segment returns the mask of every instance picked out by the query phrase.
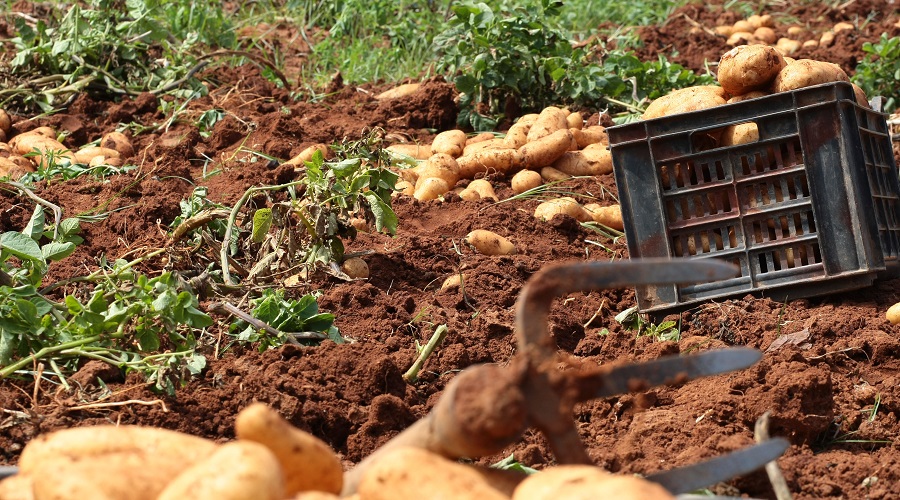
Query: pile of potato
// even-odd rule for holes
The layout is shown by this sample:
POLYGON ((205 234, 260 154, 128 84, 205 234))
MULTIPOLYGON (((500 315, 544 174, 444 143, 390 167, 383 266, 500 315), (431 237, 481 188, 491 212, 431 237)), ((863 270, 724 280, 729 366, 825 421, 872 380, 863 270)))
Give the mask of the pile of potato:
POLYGON ((857 29, 853 24, 845 22, 835 23, 832 28, 817 34, 802 26, 796 25, 789 26, 785 29, 787 36, 779 37, 775 32, 776 24, 771 15, 754 15, 736 22, 732 25, 715 26, 715 34, 727 38, 727 44, 734 46, 746 44, 765 44, 774 46, 785 55, 790 55, 801 49, 813 49, 819 47, 829 47, 834 43, 835 35, 841 31, 857 29))
POLYGON ((0 500, 124 499, 131 500, 327 500, 342 497, 363 500, 401 500, 405 498, 528 500, 551 498, 578 498, 667 499, 674 498, 660 486, 632 476, 617 476, 593 466, 558 466, 527 477, 520 473, 462 464, 420 449, 400 448, 386 454, 365 471, 355 491, 347 491, 340 459, 324 442, 296 428, 263 403, 253 403, 238 414, 235 425, 237 439, 223 444, 179 432, 149 427, 108 425, 67 429, 39 436, 27 444, 20 458, 18 474, 0 482, 0 500))
POLYGON ((91 166, 108 165, 117 167, 122 166, 124 160, 135 153, 130 139, 120 132, 110 132, 102 137, 99 146, 86 146, 74 152, 57 140, 58 134, 52 128, 44 126, 14 136, 7 140, 11 132, 11 121, 9 115, 0 109, 0 177, 8 177, 12 179, 18 179, 27 173, 48 167, 51 161, 59 162, 64 161, 91 166))

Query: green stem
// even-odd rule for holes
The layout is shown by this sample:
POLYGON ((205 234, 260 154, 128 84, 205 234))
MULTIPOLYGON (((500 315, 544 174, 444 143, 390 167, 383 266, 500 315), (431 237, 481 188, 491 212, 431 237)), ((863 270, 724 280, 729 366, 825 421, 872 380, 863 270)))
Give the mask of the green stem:
POLYGON ((50 347, 46 347, 35 353, 12 364, 0 369, 0 379, 4 379, 13 373, 51 354, 57 353, 98 341, 102 338, 101 334, 81 339, 68 342, 50 347))
POLYGON ((426 345, 421 352, 418 357, 408 371, 402 375, 402 378, 409 383, 416 382, 418 374, 425 362, 435 349, 444 339, 448 331, 448 327, 444 324, 437 327, 426 345))
MULTIPOLYGON (((63 280, 50 285, 40 290, 40 294, 45 294, 61 286, 72 283, 83 282, 92 282, 96 281, 100 278, 106 277, 108 273, 104 269, 99 269, 86 276, 80 276, 63 280)), ((143 256, 138 258, 123 265, 117 272, 125 271, 138 264, 165 252, 166 248, 161 248, 148 253, 143 256)))

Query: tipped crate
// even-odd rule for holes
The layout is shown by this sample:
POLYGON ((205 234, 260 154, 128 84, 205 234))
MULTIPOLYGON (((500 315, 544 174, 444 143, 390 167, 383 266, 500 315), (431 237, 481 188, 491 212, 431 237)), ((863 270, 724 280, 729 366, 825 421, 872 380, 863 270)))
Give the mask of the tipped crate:
POLYGON ((857 105, 852 85, 842 82, 805 88, 709 109, 607 128, 629 251, 631 258, 670 257, 718 258, 738 265, 741 275, 729 280, 686 286, 638 287, 637 300, 640 310, 657 314, 682 309, 698 302, 760 292, 779 301, 869 286, 877 277, 900 268, 900 185, 885 115, 857 105), (725 126, 754 123, 760 135, 756 142, 715 148, 725 126))

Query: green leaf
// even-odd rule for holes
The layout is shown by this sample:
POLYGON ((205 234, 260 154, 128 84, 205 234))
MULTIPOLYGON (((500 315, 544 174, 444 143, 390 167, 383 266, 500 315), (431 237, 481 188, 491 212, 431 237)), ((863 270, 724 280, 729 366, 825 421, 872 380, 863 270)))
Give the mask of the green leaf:
POLYGON ((79 234, 81 233, 80 220, 77 218, 67 218, 62 220, 59 224, 59 233, 64 236, 69 236, 79 234))
POLYGON ((184 360, 185 365, 189 372, 193 375, 199 375, 206 366, 207 362, 206 358, 201 354, 194 353, 190 356, 185 357, 184 360))
POLYGON ((36 241, 42 236, 45 224, 45 213, 44 208, 40 205, 36 205, 33 213, 26 226, 21 233, 36 241))
POLYGON ((20 259, 45 264, 45 261, 41 249, 36 241, 30 237, 21 233, 13 231, 9 231, 0 235, 0 246, 5 251, 15 256, 20 259))
POLYGON ((262 243, 264 240, 272 224, 273 219, 272 210, 271 208, 261 208, 255 212, 252 219, 251 240, 255 243, 262 243))
POLYGON ((76 250, 76 245, 71 242, 60 243, 56 242, 52 242, 40 247, 44 258, 49 261, 58 261, 72 254, 76 250))
POLYGON ((392 235, 396 233, 399 220, 397 216, 391 208, 375 192, 368 191, 363 194, 369 203, 371 210, 375 217, 376 229, 379 232, 384 231, 388 234, 392 235))

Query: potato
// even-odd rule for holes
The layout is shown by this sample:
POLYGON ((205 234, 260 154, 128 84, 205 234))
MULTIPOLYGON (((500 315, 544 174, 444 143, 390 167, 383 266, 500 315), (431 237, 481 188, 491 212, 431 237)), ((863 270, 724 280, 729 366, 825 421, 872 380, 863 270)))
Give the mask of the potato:
POLYGON ((725 91, 721 87, 711 86, 696 86, 677 90, 659 98, 650 103, 642 116, 644 120, 666 116, 674 114, 710 108, 716 106, 725 104, 725 91))
POLYGON ((531 169, 537 169, 551 165, 567 151, 577 149, 577 144, 571 131, 567 128, 552 133, 537 140, 530 141, 520 148, 519 151, 522 155, 525 167, 531 169))
POLYGON ((580 112, 574 112, 567 115, 567 121, 569 129, 575 129, 579 130, 583 128, 584 124, 584 118, 580 112))
POLYGON ((819 42, 819 46, 828 47, 832 45, 834 41, 835 37, 835 33, 829 30, 823 33, 820 38, 819 42))
POLYGON ((774 47, 784 56, 788 56, 798 51, 802 46, 802 42, 797 40, 793 40, 788 38, 780 38, 774 47))
POLYGON ((739 46, 752 43, 756 40, 752 32, 746 31, 734 31, 729 37, 726 42, 727 45, 732 46, 739 46))
POLYGON ((493 232, 486 230, 477 229, 470 232, 465 238, 466 243, 474 247, 479 253, 492 256, 497 255, 510 255, 516 253, 517 249, 511 241, 493 232))
POLYGON ((5 144, 7 140, 7 133, 1 129, 0 130, 0 144, 5 144))
POLYGON ((100 146, 116 150, 122 159, 126 160, 134 155, 134 148, 130 139, 124 134, 120 132, 113 131, 108 133, 101 138, 100 146))
POLYGON ((549 200, 541 203, 535 210, 534 216, 539 219, 548 221, 560 214, 569 216, 581 222, 593 221, 593 216, 581 205, 574 199, 570 197, 563 197, 557 199, 549 200))
POLYGON ((56 140, 58 139, 58 135, 55 130, 48 126, 41 126, 24 133, 27 134, 31 133, 39 135, 44 137, 49 138, 56 140))
POLYGON ((284 163, 284 165, 290 165, 295 167, 295 169, 301 169, 305 168, 305 162, 310 161, 315 153, 317 151, 321 153, 323 157, 327 157, 329 151, 328 146, 322 143, 318 143, 309 146, 293 157, 284 163))
POLYGON ((403 84, 380 93, 375 96, 375 99, 380 100, 394 99, 408 96, 417 92, 422 85, 419 83, 409 83, 403 84))
POLYGON ((721 57, 718 68, 717 79, 722 88, 731 95, 740 95, 755 90, 761 90, 767 88, 776 76, 786 65, 782 55, 774 48, 764 45, 749 45, 736 47, 728 51, 721 57))
POLYGON ((66 429, 41 435, 31 440, 22 451, 18 464, 21 473, 31 474, 39 468, 44 461, 53 458, 58 458, 88 461, 96 457, 112 453, 140 453, 147 456, 153 466, 161 469, 157 472, 163 477, 172 476, 165 471, 177 471, 211 455, 217 447, 213 441, 166 429, 136 426, 127 426, 101 425, 66 429))
POLYGON ((543 180, 539 172, 528 170, 522 170, 514 175, 511 180, 511 187, 515 194, 520 194, 531 189, 533 189, 543 184, 543 180))
POLYGON ((727 103, 730 104, 756 98, 763 97, 769 95, 769 93, 765 91, 761 90, 751 91, 741 95, 737 95, 732 97, 727 100, 727 103))
POLYGON ((731 146, 756 142, 760 139, 757 124, 750 122, 732 125, 725 128, 721 136, 720 143, 721 146, 731 146))
POLYGON ((416 187, 418 188, 420 182, 428 178, 438 178, 444 180, 448 187, 448 190, 456 184, 459 179, 459 167, 455 159, 450 155, 442 153, 435 153, 427 160, 413 169, 417 178, 416 187))
POLYGON ((494 139, 497 136, 491 132, 482 132, 467 138, 466 141, 466 146, 480 142, 494 139))
POLYGON ((478 179, 471 181, 467 187, 459 193, 460 198, 469 201, 475 201, 481 199, 491 199, 497 202, 499 200, 492 185, 489 181, 482 179, 478 179))
POLYGON ((395 144, 384 148, 390 152, 411 157, 417 159, 424 160, 432 156, 431 145, 421 144, 395 144))
POLYGON ((548 183, 555 182, 564 181, 571 178, 572 176, 556 169, 548 166, 541 169, 540 171, 540 175, 544 183, 548 183))
POLYGON ((405 180, 400 180, 395 184, 395 189, 398 193, 409 196, 413 196, 415 193, 415 185, 405 180))
POLYGON ((832 28, 832 30, 835 34, 847 30, 855 30, 855 26, 853 24, 846 22, 837 22, 832 28))
POLYGON ((33 172, 37 169, 34 166, 29 160, 25 159, 26 167, 9 158, 4 157, 0 157, 0 178, 8 177, 13 180, 17 180, 27 173, 33 172))
POLYGON ((418 200, 423 201, 428 201, 437 199, 446 193, 451 189, 450 185, 443 179, 433 177, 431 178, 421 178, 417 181, 413 191, 413 197, 418 200))
POLYGON ((801 48, 809 50, 814 49, 818 47, 818 41, 814 40, 807 40, 802 43, 801 48))
POLYGON ((158 496, 158 500, 181 500, 185 499, 206 500, 282 500, 286 496, 284 475, 279 461, 267 446, 251 441, 238 440, 224 444, 212 456, 188 468, 172 480, 158 496))
POLYGON ((805 35, 807 31, 805 27, 793 25, 795 26, 789 26, 786 31, 787 31, 788 37, 795 40, 805 35))
POLYGON ((103 500, 154 500, 166 488, 166 480, 181 473, 188 465, 175 462, 165 464, 140 450, 133 450, 108 453, 90 457, 77 457, 69 456, 47 457, 26 476, 32 477, 35 500, 61 500, 89 498, 103 500))
POLYGON ((751 32, 755 30, 758 26, 754 26, 750 21, 745 19, 746 20, 740 20, 736 21, 733 25, 733 32, 751 32))
POLYGON ((299 493, 291 498, 290 500, 338 500, 341 498, 336 495, 328 493, 311 491, 312 492, 303 492, 299 493))
POLYGON ((594 203, 585 205, 585 209, 590 215, 593 221, 615 230, 624 231, 624 222, 622 217, 621 208, 619 204, 604 207, 594 203))
POLYGON ((367 279, 370 275, 369 267, 365 261, 358 257, 350 257, 352 258, 345 259, 340 269, 351 278, 356 279, 367 279))
POLYGON ((461 275, 458 273, 451 275, 445 279, 440 288, 441 291, 446 291, 455 289, 459 288, 464 281, 468 279, 468 275, 464 273, 461 275))
POLYGON ((772 92, 781 92, 793 90, 814 85, 840 81, 849 81, 849 78, 840 66, 828 62, 805 59, 800 59, 786 66, 777 74, 772 84, 772 92))
POLYGON ((758 40, 767 44, 776 44, 778 37, 775 32, 772 28, 762 26, 753 31, 753 37, 758 40))
POLYGON ((508 149, 508 144, 505 139, 497 138, 473 143, 466 146, 463 152, 463 156, 470 156, 477 152, 489 149, 508 149))
POLYGON ((570 129, 576 142, 578 149, 582 149, 591 144, 602 143, 600 144, 608 145, 608 137, 604 127, 599 125, 595 125, 580 129, 570 129))
POLYGON ((391 500, 421 498, 437 500, 475 499, 482 500, 509 500, 508 496, 493 486, 487 477, 479 472, 475 467, 464 465, 419 448, 398 448, 386 454, 377 461, 371 464, 361 478, 358 491, 361 498, 368 500, 391 500))
POLYGON ((73 154, 75 161, 80 164, 89 164, 94 157, 101 156, 112 158, 119 158, 119 153, 113 149, 96 146, 88 146, 80 149, 73 154))
POLYGON ((456 158, 462 155, 467 142, 466 134, 461 130, 455 129, 439 133, 433 140, 431 148, 433 153, 442 153, 450 156, 456 158))
POLYGON ((14 136, 9 142, 13 149, 14 153, 22 155, 37 153, 37 155, 31 157, 33 162, 39 167, 45 168, 50 165, 51 159, 56 162, 63 160, 74 161, 74 155, 62 144, 54 139, 42 135, 33 131, 14 136))
POLYGON ((550 135, 562 129, 568 129, 568 124, 567 119, 568 113, 556 107, 550 106, 544 109, 539 115, 528 131, 527 136, 527 142, 533 142, 550 135))
POLYGON ((528 142, 527 136, 532 126, 538 115, 529 115, 534 117, 534 119, 524 119, 524 117, 512 125, 505 135, 504 139, 505 147, 518 149, 528 142))
POLYGON ((285 495, 292 495, 300 491, 316 490, 337 494, 341 491, 343 483, 343 471, 340 460, 326 443, 312 435, 294 427, 278 413, 261 403, 254 403, 239 412, 235 424, 235 431, 239 440, 253 441, 264 445, 271 450, 283 469, 285 480, 285 495))
POLYGON ((530 475, 515 488, 511 500, 536 500, 560 498, 557 491, 571 483, 577 483, 586 481, 593 482, 603 481, 612 477, 611 473, 593 465, 557 465, 530 475))
POLYGON ((676 498, 659 484, 631 475, 613 475, 597 467, 571 465, 554 467, 529 476, 515 489, 511 500, 539 500, 548 499, 589 500, 611 498, 623 500, 667 500, 676 498), (554 472, 555 469, 564 469, 559 472, 554 472))
POLYGON ((900 323, 900 301, 890 307, 886 312, 886 319, 892 323, 890 324, 896 324, 900 323))
POLYGON ((721 25, 714 27, 714 31, 716 35, 721 36, 727 38, 731 36, 734 32, 734 27, 730 25, 721 25))
POLYGON ((29 477, 22 474, 17 474, 0 480, 0 500, 34 500, 34 487, 33 480, 29 477))
POLYGON ((0 107, 0 128, 4 133, 8 135, 11 129, 12 122, 10 117, 8 113, 0 107))
POLYGON ((856 102, 860 106, 871 109, 869 102, 864 90, 856 84, 852 83, 855 95, 856 102))
POLYGON ((566 174, 574 176, 581 176, 610 174, 613 170, 612 157, 610 151, 605 148, 592 148, 579 151, 568 151, 551 166, 556 169, 566 174))
POLYGON ((477 152, 471 155, 463 156, 457 159, 461 178, 473 179, 476 174, 494 171, 505 173, 511 170, 522 168, 524 161, 522 153, 515 149, 500 149, 498 148, 477 152))
POLYGON ((102 155, 98 155, 93 158, 88 162, 88 166, 93 167, 104 165, 115 167, 120 167, 124 164, 120 157, 109 157, 102 155))

